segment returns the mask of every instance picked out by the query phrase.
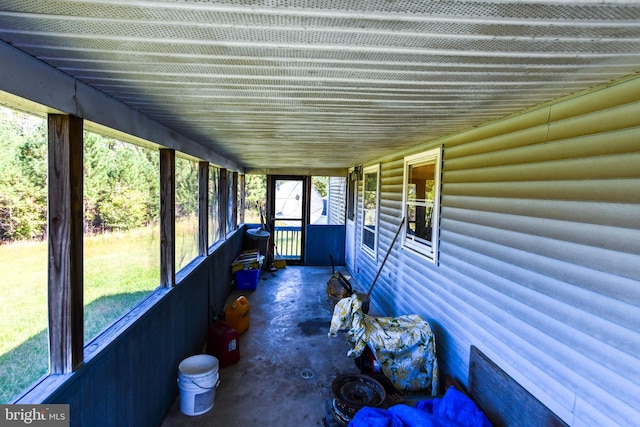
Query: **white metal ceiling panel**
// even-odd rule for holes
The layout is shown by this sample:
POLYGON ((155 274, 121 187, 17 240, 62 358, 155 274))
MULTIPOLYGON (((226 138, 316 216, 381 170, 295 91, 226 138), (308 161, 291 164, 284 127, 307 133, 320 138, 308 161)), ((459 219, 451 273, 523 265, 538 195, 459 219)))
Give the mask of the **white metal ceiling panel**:
POLYGON ((291 1, 49 0, 0 0, 0 39, 127 104, 197 142, 249 168, 284 168, 345 167, 399 150, 640 71, 640 2, 632 1, 409 1, 347 1, 325 0, 291 1))

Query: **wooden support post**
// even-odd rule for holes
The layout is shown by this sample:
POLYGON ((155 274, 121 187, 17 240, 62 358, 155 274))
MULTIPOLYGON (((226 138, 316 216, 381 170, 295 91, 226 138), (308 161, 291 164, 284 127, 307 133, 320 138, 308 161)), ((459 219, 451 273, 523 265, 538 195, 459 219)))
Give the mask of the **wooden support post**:
POLYGON ((206 256, 208 253, 208 239, 209 235, 208 228, 208 198, 209 190, 208 186, 209 182, 209 163, 203 161, 198 163, 199 193, 199 208, 198 215, 199 225, 198 238, 199 256, 206 256))
POLYGON ((83 141, 83 120, 74 116, 51 114, 48 117, 48 284, 50 367, 50 374, 63 374, 71 372, 83 363, 84 330, 83 325, 83 141))
POLYGON ((162 287, 173 287, 175 284, 175 151, 172 149, 160 149, 160 270, 160 282, 162 287))
POLYGON ((228 206, 228 172, 226 168, 220 168, 219 184, 219 192, 218 196, 219 204, 219 215, 221 238, 226 239, 226 235, 229 230, 227 226, 228 206))
POLYGON ((239 197, 239 204, 238 208, 239 212, 239 224, 244 224, 245 222, 245 181, 245 174, 241 174, 239 177, 239 183, 238 187, 239 197))
POLYGON ((232 229, 236 229, 238 224, 238 177, 238 173, 233 171, 232 178, 231 204, 232 208, 232 229))
POLYGON ((220 219, 220 172, 219 168, 216 167, 209 171, 211 180, 210 185, 209 191, 211 192, 211 197, 213 202, 213 206, 209 206, 210 211, 209 215, 215 216, 215 221, 212 221, 214 226, 215 226, 215 230, 210 230, 213 234, 214 238, 211 244, 215 243, 222 238, 221 224, 220 219))

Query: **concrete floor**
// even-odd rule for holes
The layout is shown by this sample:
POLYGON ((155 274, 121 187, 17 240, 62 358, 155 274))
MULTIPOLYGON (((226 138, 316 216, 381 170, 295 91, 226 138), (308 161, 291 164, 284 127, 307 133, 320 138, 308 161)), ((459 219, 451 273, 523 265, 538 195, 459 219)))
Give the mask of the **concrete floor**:
POLYGON ((247 296, 250 306, 250 327, 240 338, 240 362, 219 370, 220 384, 216 390, 214 407, 204 415, 188 416, 180 413, 179 398, 175 401, 163 423, 163 427, 184 426, 324 426, 325 412, 325 402, 333 397, 331 390, 331 382, 341 374, 359 372, 352 358, 345 356, 349 348, 343 334, 331 339, 327 336, 332 315, 332 306, 326 295, 326 284, 332 273, 331 267, 310 267, 288 266, 276 272, 262 272, 257 289, 253 291, 235 291, 229 300, 241 295, 247 296))

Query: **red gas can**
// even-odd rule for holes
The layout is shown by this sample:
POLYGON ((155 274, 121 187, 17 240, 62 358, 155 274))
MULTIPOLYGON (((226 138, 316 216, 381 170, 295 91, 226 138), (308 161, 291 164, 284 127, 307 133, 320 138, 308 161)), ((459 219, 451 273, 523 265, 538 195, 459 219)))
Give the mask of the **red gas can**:
POLYGON ((223 321, 219 320, 209 327, 207 343, 207 353, 214 356, 218 359, 220 367, 224 367, 238 362, 240 358, 239 337, 238 332, 229 325, 223 321))

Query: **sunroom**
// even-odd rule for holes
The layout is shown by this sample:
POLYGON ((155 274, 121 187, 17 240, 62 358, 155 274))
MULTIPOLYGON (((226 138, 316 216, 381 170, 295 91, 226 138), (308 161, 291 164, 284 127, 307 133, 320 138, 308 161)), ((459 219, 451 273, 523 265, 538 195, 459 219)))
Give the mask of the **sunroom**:
POLYGON ((637 425, 640 413, 640 77, 640 2, 628 1, 289 1, 171 1, 14 0, 0 2, 0 92, 2 133, 0 231, 3 272, 1 303, 3 404, 70 404, 72 425, 161 425, 178 392, 174 377, 179 361, 202 348, 212 312, 220 312, 235 288, 231 264, 250 241, 246 230, 261 227, 270 231, 264 260, 286 259, 288 265, 321 266, 331 273, 330 258, 359 284, 377 283, 371 294, 371 308, 384 317, 415 313, 429 321, 435 333, 440 370, 467 385, 471 346, 478 348, 568 426, 637 425), (20 366, 39 364, 31 377, 7 393, 4 389, 20 366), (15 352, 35 336, 45 357, 15 352), (151 233, 135 241, 130 233, 143 228, 151 233), (97 241, 119 244, 100 252, 97 241), (150 394, 131 391, 142 383, 150 394), (122 311, 113 311, 114 300, 122 301, 122 311))

